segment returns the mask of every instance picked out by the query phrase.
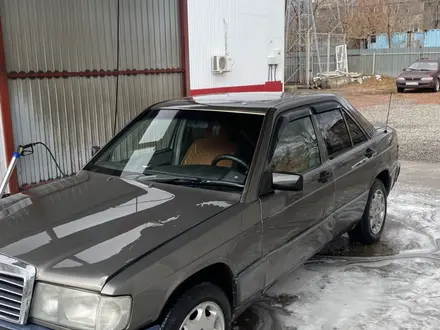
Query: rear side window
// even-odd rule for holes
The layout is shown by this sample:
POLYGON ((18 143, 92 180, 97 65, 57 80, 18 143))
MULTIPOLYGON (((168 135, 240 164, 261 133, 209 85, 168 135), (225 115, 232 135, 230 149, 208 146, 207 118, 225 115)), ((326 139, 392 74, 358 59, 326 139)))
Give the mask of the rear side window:
POLYGON ((364 129, 368 134, 373 135, 375 131, 375 129, 373 125, 358 111, 344 98, 340 96, 341 102, 344 107, 348 112, 364 129))
POLYGON ((345 118, 350 132, 351 137, 355 146, 363 143, 367 141, 367 137, 365 135, 362 130, 350 116, 344 113, 345 118))
POLYGON ((352 144, 350 136, 342 114, 339 109, 333 110, 321 113, 316 116, 318 121, 319 127, 324 139, 330 160, 352 149, 352 144))

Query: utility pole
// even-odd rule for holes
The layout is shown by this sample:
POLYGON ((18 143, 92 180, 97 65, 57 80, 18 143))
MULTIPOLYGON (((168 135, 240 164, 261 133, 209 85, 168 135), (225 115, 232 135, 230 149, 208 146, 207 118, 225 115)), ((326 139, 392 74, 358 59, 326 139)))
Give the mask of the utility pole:
POLYGON ((284 80, 289 81, 294 77, 294 82, 310 86, 314 72, 314 58, 316 53, 316 60, 318 68, 318 73, 322 73, 322 68, 321 63, 320 52, 317 35, 316 24, 314 14, 313 5, 318 0, 287 0, 286 16, 286 29, 289 41, 286 45, 286 58, 291 63, 295 65, 296 69, 291 72, 290 76, 284 80))
POLYGON ((306 3, 307 9, 307 13, 308 13, 307 17, 306 46, 306 81, 307 87, 310 87, 311 75, 311 54, 310 33, 310 28, 311 18, 310 20, 311 1, 307 1, 306 3))

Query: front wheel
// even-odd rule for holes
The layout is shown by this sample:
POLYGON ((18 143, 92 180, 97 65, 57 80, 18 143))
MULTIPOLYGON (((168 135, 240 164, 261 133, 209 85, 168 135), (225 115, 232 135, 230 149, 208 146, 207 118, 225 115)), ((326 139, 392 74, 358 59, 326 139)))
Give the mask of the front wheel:
POLYGON ((398 93, 403 93, 404 92, 404 88, 397 88, 398 93))
POLYGON ((382 181, 376 178, 370 190, 368 202, 361 220, 355 228, 351 231, 349 233, 351 240, 364 244, 373 244, 379 241, 383 232, 385 225, 387 213, 387 193, 384 185, 382 181))
POLYGON ((162 330, 231 330, 231 307, 228 299, 224 292, 218 287, 210 283, 202 283, 190 289, 180 297, 168 313, 160 328, 162 330))

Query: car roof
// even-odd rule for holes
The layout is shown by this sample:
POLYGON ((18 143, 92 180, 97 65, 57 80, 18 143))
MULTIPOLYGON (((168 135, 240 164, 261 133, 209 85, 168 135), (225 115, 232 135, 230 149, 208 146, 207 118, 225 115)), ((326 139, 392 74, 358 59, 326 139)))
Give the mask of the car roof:
POLYGON ((418 59, 415 61, 413 62, 439 62, 439 59, 434 59, 424 58, 420 58, 422 59, 418 59))
POLYGON ((300 107, 309 104, 327 101, 338 101, 339 97, 334 94, 327 94, 310 91, 302 91, 297 93, 279 92, 256 92, 234 93, 211 94, 207 95, 188 97, 180 99, 161 102, 154 105, 150 110, 168 109, 185 110, 221 110, 242 112, 244 111, 257 114, 266 114, 270 112, 276 112, 290 108, 300 107))

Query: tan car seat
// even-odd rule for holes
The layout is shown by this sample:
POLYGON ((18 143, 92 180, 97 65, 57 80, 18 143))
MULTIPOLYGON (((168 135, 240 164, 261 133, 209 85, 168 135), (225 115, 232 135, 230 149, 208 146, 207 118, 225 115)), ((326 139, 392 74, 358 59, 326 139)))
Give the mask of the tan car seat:
MULTIPOLYGON (((228 132, 223 128, 218 125, 209 130, 207 130, 205 138, 196 139, 189 147, 182 161, 182 165, 211 165, 212 162, 217 156, 226 154, 233 155, 237 150, 237 145, 228 138, 228 132)), ((216 166, 231 167, 232 165, 232 161, 226 160, 222 160, 216 166)))

